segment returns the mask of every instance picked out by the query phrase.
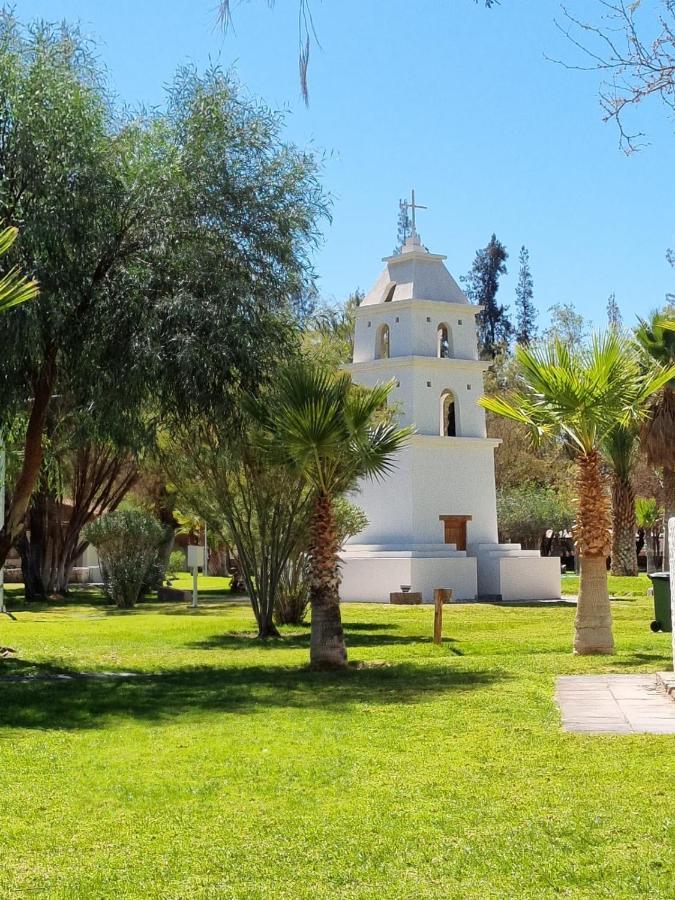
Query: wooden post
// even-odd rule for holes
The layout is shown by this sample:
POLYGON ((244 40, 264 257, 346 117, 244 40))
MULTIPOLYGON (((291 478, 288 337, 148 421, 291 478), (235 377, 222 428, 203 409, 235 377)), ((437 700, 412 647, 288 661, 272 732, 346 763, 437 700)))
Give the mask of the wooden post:
POLYGON ((452 590, 442 588, 434 589, 434 629, 433 640, 434 644, 442 644, 443 609, 443 605, 450 602, 452 595, 452 590))

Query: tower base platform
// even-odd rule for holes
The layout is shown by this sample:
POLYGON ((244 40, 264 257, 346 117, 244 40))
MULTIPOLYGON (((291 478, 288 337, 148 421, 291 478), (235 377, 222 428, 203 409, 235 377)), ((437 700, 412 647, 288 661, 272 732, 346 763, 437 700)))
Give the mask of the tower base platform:
POLYGON ((342 554, 342 572, 341 599, 348 602, 389 602, 390 593, 400 592, 402 585, 410 585, 412 590, 421 593, 425 603, 432 603, 434 588, 451 588, 454 601, 488 598, 509 602, 521 600, 551 600, 560 598, 560 566, 558 558, 540 556, 537 551, 522 550, 518 544, 495 544, 470 545, 468 552, 455 550, 452 544, 424 544, 409 546, 348 544, 342 554))
POLYGON ((477 593, 477 561, 462 551, 458 551, 444 544, 434 544, 400 547, 393 545, 359 545, 349 544, 342 555, 342 581, 340 596, 344 601, 389 602, 389 593, 400 592, 402 585, 411 585, 413 591, 421 593, 425 602, 433 603, 433 590, 442 587, 452 588, 454 600, 475 600, 477 593))

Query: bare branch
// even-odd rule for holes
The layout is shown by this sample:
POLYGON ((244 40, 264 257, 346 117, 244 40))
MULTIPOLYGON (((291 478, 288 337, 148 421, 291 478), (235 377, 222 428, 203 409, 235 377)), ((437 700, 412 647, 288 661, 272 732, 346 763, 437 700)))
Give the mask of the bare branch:
POLYGON ((628 109, 636 107, 645 100, 654 97, 658 98, 671 113, 675 113, 675 0, 655 0, 661 11, 650 20, 648 11, 641 0, 595 0, 601 14, 598 22, 585 21, 572 14, 566 6, 560 6, 566 25, 556 21, 556 25, 575 48, 581 52, 585 60, 584 64, 573 64, 559 60, 553 60, 566 68, 607 73, 599 92, 604 121, 614 121, 619 131, 620 145, 628 154, 644 146, 637 141, 643 136, 641 132, 632 133, 624 127, 624 114, 628 109))

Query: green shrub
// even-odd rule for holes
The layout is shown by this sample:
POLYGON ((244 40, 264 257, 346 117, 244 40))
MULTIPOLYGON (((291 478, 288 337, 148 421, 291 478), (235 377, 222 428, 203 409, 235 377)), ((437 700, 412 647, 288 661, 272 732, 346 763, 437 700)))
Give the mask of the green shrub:
POLYGON ((166 578, 167 582, 171 582, 177 578, 179 573, 187 569, 186 555, 183 550, 175 550, 171 552, 166 570, 166 578))
POLYGON ((119 608, 132 608, 141 595, 144 584, 148 582, 158 563, 158 549, 165 536, 165 528, 153 517, 143 511, 128 509, 106 514, 86 527, 84 537, 98 550, 105 590, 119 608))

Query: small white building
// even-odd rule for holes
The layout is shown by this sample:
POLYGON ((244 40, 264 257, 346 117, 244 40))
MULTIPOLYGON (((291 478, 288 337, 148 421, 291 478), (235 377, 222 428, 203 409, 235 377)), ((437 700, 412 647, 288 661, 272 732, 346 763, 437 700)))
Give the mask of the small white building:
POLYGON ((400 254, 385 258, 385 269, 356 312, 354 360, 349 367, 353 382, 367 386, 392 379, 396 382, 389 401, 396 406, 401 425, 415 425, 416 433, 397 458, 395 471, 383 480, 363 482, 355 499, 370 520, 366 529, 344 548, 341 596, 344 600, 386 601, 405 584, 431 602, 434 587, 452 588, 454 599, 493 597, 505 600, 558 598, 560 594, 560 560, 541 557, 537 551, 522 550, 518 544, 498 544, 494 466, 494 452, 501 441, 487 437, 484 410, 476 403, 483 392, 483 375, 489 364, 478 359, 475 317, 481 308, 469 302, 444 265, 445 256, 429 253, 414 233, 400 254))

